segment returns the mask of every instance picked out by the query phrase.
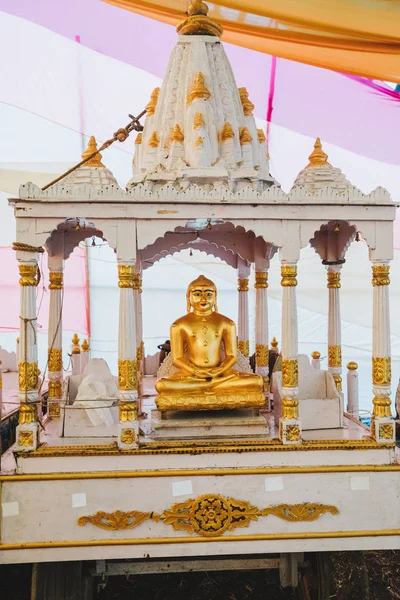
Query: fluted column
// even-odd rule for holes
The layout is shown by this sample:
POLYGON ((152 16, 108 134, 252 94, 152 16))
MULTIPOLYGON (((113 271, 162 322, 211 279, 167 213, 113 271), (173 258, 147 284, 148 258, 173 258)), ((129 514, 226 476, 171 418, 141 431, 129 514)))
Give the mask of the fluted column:
POLYGON ((268 278, 268 270, 263 271, 256 271, 255 276, 256 302, 256 373, 263 377, 264 383, 264 389, 268 391, 269 362, 268 339, 268 309, 267 300, 268 278))
POLYGON ((136 355, 137 350, 135 309, 133 292, 134 286, 135 264, 131 261, 119 261, 118 270, 120 294, 119 319, 118 350, 118 377, 119 399, 119 411, 118 444, 120 448, 137 448, 139 433, 137 400, 138 394, 137 362, 136 355))
POLYGON ((238 349, 244 356, 249 357, 249 319, 248 296, 248 279, 250 272, 250 267, 246 261, 238 257, 238 349))
POLYGON ((328 306, 328 370, 332 373, 338 392, 342 391, 342 358, 341 335, 340 297, 339 292, 341 286, 340 279, 340 274, 341 264, 329 265, 327 268, 328 306))
POLYGON ((281 441, 286 444, 296 444, 301 443, 301 427, 299 419, 298 396, 298 335, 296 289, 297 262, 282 262, 281 268, 282 302, 282 415, 279 426, 281 441))
POLYGON ((18 374, 20 409, 19 422, 16 432, 16 450, 29 452, 36 449, 38 444, 39 430, 37 416, 38 392, 38 376, 39 378, 37 343, 36 298, 36 288, 38 281, 38 257, 36 253, 21 252, 24 258, 19 258, 20 288, 20 339, 18 361, 18 374))
POLYGON ((390 331, 389 298, 389 262, 374 262, 372 267, 373 303, 373 329, 372 362, 373 391, 374 395, 373 404, 373 416, 371 424, 371 433, 378 443, 392 443, 395 439, 395 424, 391 416, 391 354, 390 331))
POLYGON ((48 377, 49 381, 48 390, 48 413, 51 418, 59 418, 60 414, 60 405, 62 398, 63 365, 62 360, 62 307, 63 285, 63 265, 61 260, 57 267, 50 267, 49 278, 50 301, 49 306, 48 343, 48 377))
POLYGON ((142 382, 144 374, 143 364, 144 356, 143 328, 142 321, 142 278, 139 273, 134 275, 134 300, 136 323, 136 346, 137 344, 136 353, 137 364, 138 384, 138 390, 142 392, 142 382))

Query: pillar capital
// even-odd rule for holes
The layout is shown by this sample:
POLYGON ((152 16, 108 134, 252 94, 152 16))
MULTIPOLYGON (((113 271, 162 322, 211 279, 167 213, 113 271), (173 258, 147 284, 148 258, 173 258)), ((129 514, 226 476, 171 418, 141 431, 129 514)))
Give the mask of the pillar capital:
POLYGON ((257 289, 268 288, 268 271, 256 271, 255 274, 255 286, 253 286, 257 289))
POLYGON ((386 261, 385 263, 379 262, 374 262, 372 265, 372 287, 381 286, 386 286, 390 284, 389 271, 390 273, 390 266, 386 261))
POLYGON ((296 280, 297 272, 297 263, 281 263, 281 285, 284 287, 293 287, 297 286, 297 278, 296 280))

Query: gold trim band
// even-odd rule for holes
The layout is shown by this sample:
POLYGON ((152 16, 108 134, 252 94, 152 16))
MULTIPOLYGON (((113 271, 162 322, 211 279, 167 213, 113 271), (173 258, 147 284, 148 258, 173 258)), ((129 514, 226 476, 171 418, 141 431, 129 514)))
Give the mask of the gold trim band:
POLYGON ((263 289, 268 288, 268 272, 256 272, 255 275, 255 283, 254 287, 257 289, 263 289))
POLYGON ((18 266, 20 275, 19 284, 22 286, 37 286, 38 282, 38 264, 19 264, 18 266))
POLYGON ((372 271, 373 275, 372 280, 372 284, 375 288, 375 286, 386 286, 390 284, 389 272, 390 272, 390 265, 379 265, 377 266, 372 266, 372 271))
POLYGON ((297 286, 297 278, 296 280, 297 272, 297 265, 281 265, 281 285, 284 287, 290 287, 297 286))
POLYGON ((328 367, 334 367, 334 368, 343 366, 342 365, 342 350, 340 345, 335 345, 331 346, 328 346, 328 367))
POLYGON ((135 266, 133 265, 118 264, 118 277, 119 279, 118 284, 119 288, 134 288, 134 284, 135 266))
POLYGON ((63 289, 63 272, 54 271, 50 271, 49 274, 49 289, 52 290, 59 290, 63 289))
POLYGON ((341 287, 340 276, 340 272, 336 272, 328 271, 327 274, 327 288, 330 289, 337 289, 341 287))
POLYGON ((51 548, 82 547, 139 545, 197 543, 224 542, 253 541, 303 539, 323 539, 369 537, 377 537, 400 536, 400 529, 388 529, 386 530, 374 530, 313 532, 262 534, 236 535, 220 536, 212 538, 192 537, 176 537, 112 539, 61 541, 39 542, 30 542, 10 544, 0 544, 0 550, 40 549, 51 548))
POLYGON ((242 278, 238 278, 238 292, 247 292, 249 291, 249 287, 248 286, 249 280, 246 278, 240 279, 242 278))

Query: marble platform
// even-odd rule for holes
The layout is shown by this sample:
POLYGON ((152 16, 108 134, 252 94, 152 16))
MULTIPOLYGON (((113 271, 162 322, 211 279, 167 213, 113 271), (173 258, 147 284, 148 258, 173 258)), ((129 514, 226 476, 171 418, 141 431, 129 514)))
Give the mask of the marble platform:
POLYGON ((202 411, 196 412, 182 411, 171 412, 161 418, 161 413, 157 411, 152 411, 153 430, 155 439, 183 440, 198 439, 220 439, 265 437, 268 433, 268 424, 266 418, 262 415, 256 415, 252 409, 221 411, 202 411))

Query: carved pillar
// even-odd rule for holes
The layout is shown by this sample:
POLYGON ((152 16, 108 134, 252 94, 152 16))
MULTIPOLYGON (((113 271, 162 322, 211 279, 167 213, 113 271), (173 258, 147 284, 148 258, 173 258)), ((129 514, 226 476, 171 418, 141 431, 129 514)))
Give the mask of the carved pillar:
POLYGON ((18 363, 19 398, 20 402, 19 421, 16 432, 16 450, 21 451, 31 451, 36 449, 38 444, 39 432, 37 417, 38 391, 38 378, 39 374, 38 365, 37 339, 36 302, 36 288, 38 281, 38 254, 29 252, 17 252, 17 257, 19 261, 20 285, 20 336, 18 363))
POLYGON ((250 272, 250 268, 245 261, 238 259, 238 336, 238 349, 244 356, 249 357, 249 320, 248 297, 248 277, 250 272))
POLYGON ((301 444, 301 425, 299 419, 298 396, 298 336, 296 290, 297 262, 282 262, 281 268, 282 302, 282 415, 279 425, 280 440, 286 444, 301 444))
POLYGON ((137 346, 136 351, 137 367, 138 387, 138 391, 142 392, 142 382, 144 374, 143 369, 144 350, 142 316, 142 279, 141 274, 138 273, 134 275, 134 288, 133 288, 136 323, 136 344, 137 346))
POLYGON ((395 439, 395 423, 391 416, 391 355, 390 332, 389 297, 389 262, 374 261, 372 268, 373 276, 372 280, 373 290, 373 329, 372 362, 373 390, 374 395, 373 404, 373 416, 371 424, 371 432, 378 443, 392 443, 395 439))
POLYGON ((72 338, 71 361, 71 368, 73 376, 81 374, 81 350, 79 344, 80 340, 77 333, 75 333, 72 338))
POLYGON ((358 379, 358 372, 357 374, 358 364, 352 361, 347 364, 348 373, 347 371, 347 410, 350 414, 354 414, 358 418, 359 416, 359 402, 358 379))
POLYGON ((269 365, 268 338, 268 312, 267 299, 268 277, 268 270, 263 271, 256 271, 255 276, 256 302, 256 372, 263 377, 265 391, 269 389, 268 385, 269 365))
POLYGON ((338 391, 342 392, 342 359, 341 336, 341 327, 340 304, 339 290, 341 286, 340 279, 340 274, 341 264, 327 266, 327 284, 329 297, 328 300, 328 369, 332 374, 338 391))
POLYGON ((49 313, 48 336, 48 377, 49 381, 48 408, 48 415, 53 418, 59 418, 60 414, 60 405, 62 398, 63 366, 62 359, 62 307, 63 285, 63 261, 61 257, 49 257, 49 286, 50 294, 49 313))
POLYGON ((119 415, 118 438, 118 446, 123 449, 138 447, 139 428, 138 419, 138 408, 137 404, 138 392, 137 363, 136 354, 137 350, 135 309, 133 292, 134 286, 135 265, 133 261, 120 261, 118 265, 118 270, 120 294, 119 321, 118 356, 119 415))

